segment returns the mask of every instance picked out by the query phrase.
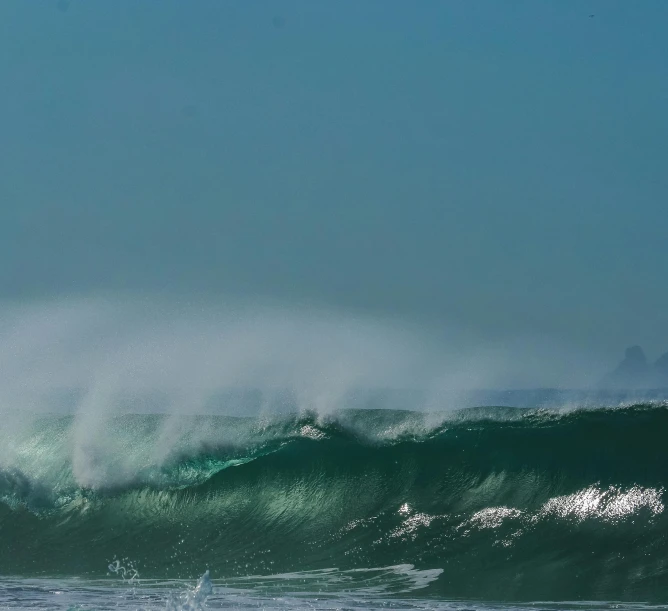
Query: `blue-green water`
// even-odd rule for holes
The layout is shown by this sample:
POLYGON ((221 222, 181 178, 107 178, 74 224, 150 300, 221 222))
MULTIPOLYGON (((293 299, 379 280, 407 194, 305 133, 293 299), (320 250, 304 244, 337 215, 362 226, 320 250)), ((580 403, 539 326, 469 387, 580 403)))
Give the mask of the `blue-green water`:
POLYGON ((560 410, 505 408, 481 408, 443 414, 382 410, 349 410, 325 417, 309 414, 248 418, 210 416, 122 415, 99 422, 80 416, 7 417, 0 436, 0 574, 4 575, 0 605, 10 609, 12 586, 42 601, 36 607, 56 608, 55 588, 85 606, 86 591, 108 588, 134 609, 167 604, 167 592, 187 591, 208 568, 215 586, 209 606, 272 606, 266 601, 293 596, 289 608, 308 603, 330 609, 399 604, 399 608, 431 608, 435 605, 502 605, 549 601, 615 601, 658 604, 668 602, 668 519, 665 509, 668 468, 668 406, 656 403, 622 407, 560 410), (117 567, 131 564, 140 581, 128 570, 123 581, 117 567))

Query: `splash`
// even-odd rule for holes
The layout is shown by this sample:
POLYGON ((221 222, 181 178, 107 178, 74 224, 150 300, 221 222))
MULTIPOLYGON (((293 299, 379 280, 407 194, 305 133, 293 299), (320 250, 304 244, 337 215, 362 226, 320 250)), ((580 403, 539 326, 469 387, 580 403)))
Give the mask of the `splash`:
POLYGON ((178 594, 172 594, 168 599, 166 606, 167 611, 201 611, 205 606, 207 598, 213 594, 213 585, 210 578, 208 569, 199 579, 195 587, 191 590, 187 590, 178 594))

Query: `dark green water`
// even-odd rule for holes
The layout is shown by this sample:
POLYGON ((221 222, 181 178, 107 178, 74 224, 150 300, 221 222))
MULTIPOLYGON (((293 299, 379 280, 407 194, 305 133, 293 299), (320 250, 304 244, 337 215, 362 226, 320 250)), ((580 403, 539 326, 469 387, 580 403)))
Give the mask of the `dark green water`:
POLYGON ((657 404, 564 411, 499 408, 473 409, 447 415, 365 410, 342 412, 325 418, 312 415, 253 418, 126 415, 102 421, 71 416, 8 419, 0 435, 0 574, 30 576, 103 576, 114 558, 131 559, 144 577, 194 579, 207 567, 219 578, 336 568, 341 570, 411 564, 418 570, 439 569, 443 572, 420 592, 427 596, 495 600, 619 600, 668 601, 668 526, 664 487, 668 477, 668 406, 657 404))

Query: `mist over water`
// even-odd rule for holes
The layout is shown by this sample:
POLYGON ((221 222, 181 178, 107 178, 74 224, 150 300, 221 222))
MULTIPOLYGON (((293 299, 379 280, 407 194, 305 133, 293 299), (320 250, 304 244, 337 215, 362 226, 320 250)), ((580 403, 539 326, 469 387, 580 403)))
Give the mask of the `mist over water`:
MULTIPOLYGON (((34 410, 75 409, 81 412, 104 412, 116 410, 200 413, 212 410, 211 396, 223 390, 259 390, 270 393, 292 392, 300 407, 326 411, 340 407, 341 398, 353 390, 384 389, 410 389, 453 398, 460 392, 487 388, 586 387, 598 373, 595 359, 548 338, 515 337, 483 342, 467 329, 421 326, 414 322, 343 311, 231 301, 193 303, 146 298, 108 299, 91 297, 22 304, 4 304, 1 326, 0 366, 4 374, 0 390, 3 409, 34 410)), ((235 410, 233 404, 215 406, 215 410, 235 410)))

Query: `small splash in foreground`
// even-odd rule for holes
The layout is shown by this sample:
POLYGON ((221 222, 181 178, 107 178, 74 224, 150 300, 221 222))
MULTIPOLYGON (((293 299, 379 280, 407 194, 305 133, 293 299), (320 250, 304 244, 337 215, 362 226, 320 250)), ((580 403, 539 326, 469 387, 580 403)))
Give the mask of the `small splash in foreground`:
POLYGON ((213 588, 208 569, 199 579, 196 586, 193 590, 185 590, 176 595, 172 594, 168 599, 166 607, 168 611, 200 611, 204 606, 208 597, 213 593, 213 588))

